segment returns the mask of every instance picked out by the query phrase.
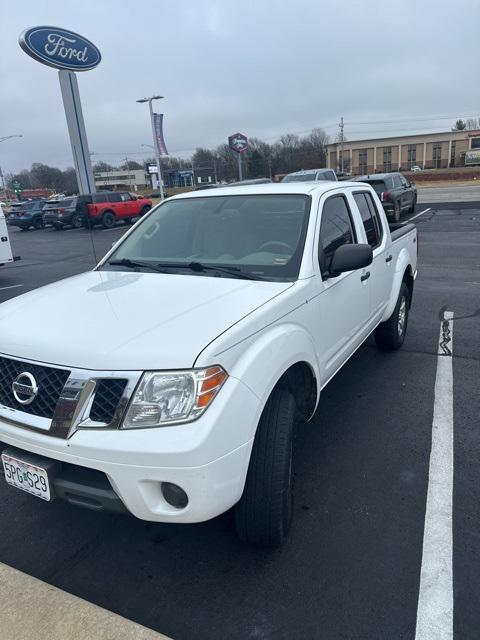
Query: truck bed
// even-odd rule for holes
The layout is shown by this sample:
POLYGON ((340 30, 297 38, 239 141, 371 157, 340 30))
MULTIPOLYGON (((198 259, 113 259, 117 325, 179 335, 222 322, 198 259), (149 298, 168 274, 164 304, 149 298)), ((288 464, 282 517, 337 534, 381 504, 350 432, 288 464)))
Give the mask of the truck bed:
POLYGON ((404 222, 406 223, 392 223, 388 225, 390 230, 392 243, 396 241, 402 237, 406 235, 416 228, 414 223, 404 222))

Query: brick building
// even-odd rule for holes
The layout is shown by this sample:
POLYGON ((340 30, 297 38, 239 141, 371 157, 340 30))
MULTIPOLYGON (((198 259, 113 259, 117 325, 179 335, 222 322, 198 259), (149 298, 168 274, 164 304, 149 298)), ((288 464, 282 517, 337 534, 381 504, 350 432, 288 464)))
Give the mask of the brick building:
MULTIPOLYGON (((413 135, 349 141, 344 142, 344 169, 354 174, 362 174, 402 170, 406 171, 417 165, 423 169, 461 167, 479 163, 480 149, 480 130, 463 130, 413 135)), ((327 166, 340 170, 341 165, 341 147, 340 143, 327 144, 327 166)))

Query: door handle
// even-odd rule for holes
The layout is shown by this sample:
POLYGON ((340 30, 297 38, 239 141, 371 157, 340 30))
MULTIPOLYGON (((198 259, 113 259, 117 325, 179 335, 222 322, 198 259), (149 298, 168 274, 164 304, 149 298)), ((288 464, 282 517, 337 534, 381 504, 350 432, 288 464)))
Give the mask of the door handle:
POLYGON ((369 271, 366 272, 366 273, 361 276, 361 280, 362 282, 368 279, 370 276, 371 275, 369 271))
POLYGON ((390 255, 386 257, 385 261, 388 263, 392 261, 393 257, 394 256, 390 255))

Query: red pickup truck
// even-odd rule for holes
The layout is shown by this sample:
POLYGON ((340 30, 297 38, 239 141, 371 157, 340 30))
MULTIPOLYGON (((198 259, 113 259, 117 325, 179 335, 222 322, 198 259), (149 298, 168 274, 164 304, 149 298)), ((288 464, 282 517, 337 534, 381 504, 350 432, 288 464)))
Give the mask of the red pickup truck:
POLYGON ((106 194, 98 193, 94 195, 93 202, 87 205, 88 213, 88 217, 90 224, 100 224, 105 228, 110 228, 114 226, 116 221, 123 220, 129 223, 133 217, 142 216, 150 210, 152 206, 152 201, 142 196, 133 195, 128 192, 111 192, 106 194))

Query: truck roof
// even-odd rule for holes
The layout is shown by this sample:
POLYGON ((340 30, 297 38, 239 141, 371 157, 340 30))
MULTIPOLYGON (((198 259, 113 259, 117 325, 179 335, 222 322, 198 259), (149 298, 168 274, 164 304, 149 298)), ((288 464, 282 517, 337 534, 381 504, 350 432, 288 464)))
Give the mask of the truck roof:
POLYGON ((308 195, 314 192, 321 194, 328 191, 342 189, 345 187, 354 187, 358 189, 360 185, 358 182, 344 181, 340 182, 325 182, 313 181, 308 182, 271 183, 267 184, 250 185, 229 187, 228 186, 205 190, 184 193, 173 196, 168 200, 196 197, 212 197, 236 195, 267 195, 290 194, 303 194, 308 195))

